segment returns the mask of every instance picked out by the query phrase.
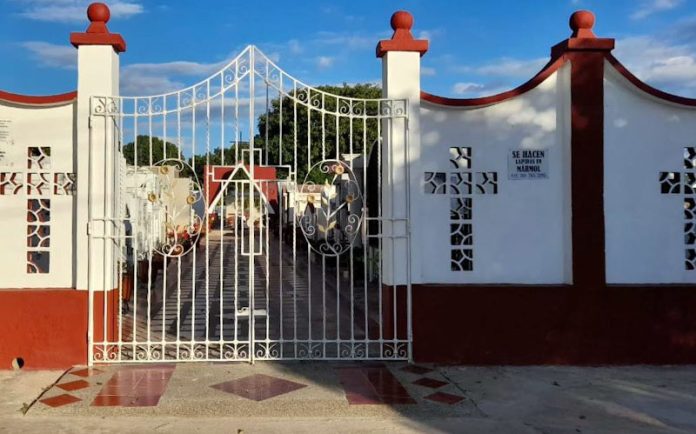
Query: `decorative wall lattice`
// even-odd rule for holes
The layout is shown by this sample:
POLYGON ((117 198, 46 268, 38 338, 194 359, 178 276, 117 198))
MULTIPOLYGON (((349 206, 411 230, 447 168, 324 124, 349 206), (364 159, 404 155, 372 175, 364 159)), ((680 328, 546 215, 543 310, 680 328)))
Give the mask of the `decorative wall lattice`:
POLYGON ((472 172, 473 160, 472 147, 450 147, 449 152, 449 159, 450 165, 454 170, 450 172, 424 172, 424 193, 429 194, 441 194, 449 196, 450 206, 450 269, 457 272, 462 271, 472 271, 474 264, 473 203, 473 195, 498 194, 498 172, 472 172))
POLYGON ((48 273, 50 264, 50 199, 27 199, 27 273, 48 273))
POLYGON ((15 172, 0 172, 0 195, 14 195, 21 194, 22 190, 24 186, 24 174, 15 172))
POLYGON ((27 150, 26 170, 16 172, 0 172, 0 196, 18 196, 23 195, 27 197, 26 260, 26 272, 30 274, 48 273, 50 269, 51 225, 51 196, 70 196, 75 194, 76 178, 74 173, 52 171, 51 147, 43 147, 29 146, 27 150))
POLYGON ((683 153, 684 160, 683 161, 685 172, 660 172, 659 176, 660 190, 662 194, 679 195, 683 197, 684 216, 685 220, 683 226, 685 250, 685 269, 689 271, 696 271, 696 147, 685 147, 683 153))

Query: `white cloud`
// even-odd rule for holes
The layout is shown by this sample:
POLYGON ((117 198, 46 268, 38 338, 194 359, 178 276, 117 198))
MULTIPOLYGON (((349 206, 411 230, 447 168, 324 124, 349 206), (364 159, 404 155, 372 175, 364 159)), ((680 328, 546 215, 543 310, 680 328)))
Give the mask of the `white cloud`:
MULTIPOLYGON (((20 16, 33 20, 66 23, 87 22, 86 12, 88 5, 92 2, 89 0, 22 0, 24 1, 18 2, 21 6, 20 16)), ((144 8, 141 3, 134 1, 117 1, 110 1, 108 5, 111 12, 111 18, 125 19, 144 12, 144 8)))
POLYGON ((121 77, 120 86, 120 93, 125 96, 153 95, 167 93, 184 88, 186 85, 167 76, 148 75, 144 75, 123 73, 121 77))
POLYGON ((146 75, 152 74, 163 75, 177 75, 200 76, 207 76, 219 70, 229 62, 227 61, 212 63, 203 63, 187 61, 171 61, 173 62, 153 63, 145 63, 126 65, 121 72, 130 73, 136 73, 146 75))
MULTIPOLYGON (((635 36, 617 40, 613 54, 635 75, 649 84, 665 91, 687 96, 696 96, 696 44, 670 42, 669 38, 664 38, 649 36, 635 36)), ((471 97, 495 94, 512 88, 519 84, 520 80, 525 81, 530 78, 541 69, 548 59, 513 59, 508 58, 478 66, 463 66, 451 68, 451 72, 463 74, 451 90, 457 95, 471 97)))
POLYGON ((452 68, 453 72, 464 73, 471 73, 484 76, 507 77, 515 78, 522 77, 530 78, 534 75, 548 62, 548 58, 522 59, 503 58, 493 62, 479 66, 472 67, 470 66, 460 66, 452 68))
POLYGON ((332 67, 335 61, 335 58, 330 56, 320 56, 316 58, 316 63, 318 68, 322 69, 326 69, 332 67))
POLYGON ((463 95, 470 94, 475 92, 476 93, 480 91, 485 87, 483 84, 470 82, 457 82, 453 87, 452 91, 457 95, 463 95))
POLYGON ((146 95, 164 93, 177 90, 191 84, 195 80, 179 80, 183 77, 205 78, 222 69, 229 61, 209 63, 203 63, 187 61, 171 61, 173 62, 132 64, 122 67, 120 89, 123 95, 146 95))
POLYGON ((453 86, 452 91, 457 96, 468 98, 472 98, 495 95, 509 90, 514 86, 505 83, 497 82, 487 83, 465 82, 458 82, 453 86))
POLYGON ((361 34, 350 34, 331 32, 319 32, 316 37, 312 42, 318 45, 335 45, 351 49, 360 49, 370 47, 374 47, 380 39, 378 36, 361 34))
POLYGON ((441 28, 437 28, 435 29, 424 29, 417 32, 415 38, 418 39, 423 39, 431 41, 435 38, 438 37, 444 33, 444 30, 440 29, 441 28))
POLYGON ((303 48, 300 44, 298 40, 294 39, 292 39, 288 41, 288 48, 291 54, 300 54, 303 52, 303 48))
POLYGON ((43 66, 67 69, 76 69, 77 63, 77 51, 73 46, 55 44, 39 41, 28 41, 21 44, 21 46, 28 50, 33 59, 43 66))
POLYGON ((663 40, 648 36, 628 37, 617 42, 614 54, 628 69, 642 80, 671 92, 692 94, 696 88, 696 49, 692 46, 684 44, 672 45, 663 40))
POLYGON ((651 71, 650 78, 655 81, 665 82, 676 81, 682 82, 685 84, 694 85, 693 81, 696 80, 696 62, 692 56, 677 56, 664 59, 660 59, 653 63, 651 71))
POLYGON ((679 6, 684 0, 644 0, 638 10, 631 14, 631 18, 637 20, 645 18, 655 13, 661 12, 673 9, 679 6))

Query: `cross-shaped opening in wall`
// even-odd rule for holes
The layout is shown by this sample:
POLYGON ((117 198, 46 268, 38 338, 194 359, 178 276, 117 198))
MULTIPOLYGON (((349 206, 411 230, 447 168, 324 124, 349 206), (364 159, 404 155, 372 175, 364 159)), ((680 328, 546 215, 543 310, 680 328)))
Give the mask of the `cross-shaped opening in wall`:
POLYGON ((490 171, 482 172, 471 171, 473 160, 472 149, 468 147, 450 147, 449 152, 449 161, 452 171, 446 172, 424 172, 424 193, 429 194, 441 194, 449 196, 450 202, 450 271, 472 271, 474 266, 473 219, 473 195, 498 194, 498 173, 490 171))
POLYGON ((660 190, 662 194, 668 194, 681 195, 683 199, 684 215, 685 219, 684 226, 685 260, 685 269, 689 271, 696 270, 696 147, 685 147, 683 155, 684 172, 660 172, 659 178, 660 186, 660 190))
POLYGON ((25 169, 17 172, 0 172, 0 196, 17 196, 24 195, 26 199, 27 218, 26 241, 26 272, 30 274, 43 273, 48 273, 50 269, 51 225, 51 196, 58 196, 73 195, 75 191, 75 173, 53 172, 51 166, 51 148, 29 146, 27 150, 27 160, 25 169))

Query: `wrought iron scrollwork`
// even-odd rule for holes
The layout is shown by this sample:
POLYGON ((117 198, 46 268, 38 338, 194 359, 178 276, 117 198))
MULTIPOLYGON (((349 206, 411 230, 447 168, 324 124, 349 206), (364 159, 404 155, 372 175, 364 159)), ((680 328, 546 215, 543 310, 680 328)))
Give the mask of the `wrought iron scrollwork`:
POLYGON ((295 206, 298 213, 298 223, 308 243, 317 253, 327 256, 337 256, 348 251, 353 244, 359 232, 363 219, 363 198, 359 184, 351 168, 344 162, 336 160, 325 160, 314 165, 308 173, 303 184, 296 192, 295 206))

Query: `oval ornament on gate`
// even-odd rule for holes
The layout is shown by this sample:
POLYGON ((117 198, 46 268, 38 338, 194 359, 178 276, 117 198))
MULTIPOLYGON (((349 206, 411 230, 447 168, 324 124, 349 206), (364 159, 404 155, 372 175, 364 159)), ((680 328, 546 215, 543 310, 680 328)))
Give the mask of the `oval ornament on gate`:
POLYGON ((203 225, 203 217, 199 216, 194 209, 196 204, 204 201, 200 184, 193 168, 187 162, 177 159, 165 159, 154 164, 157 169, 159 194, 153 194, 154 198, 153 205, 159 208, 164 221, 164 238, 153 248, 157 253, 169 257, 181 257, 193 249, 200 235, 203 225), (188 173, 190 177, 181 175, 188 173))
POLYGON ((353 171, 346 163, 336 160, 324 160, 314 165, 307 174, 302 185, 296 187, 295 196, 295 210, 297 214, 297 220, 306 240, 313 250, 324 256, 338 256, 350 249, 359 233, 363 218, 363 198, 358 181, 353 171))

